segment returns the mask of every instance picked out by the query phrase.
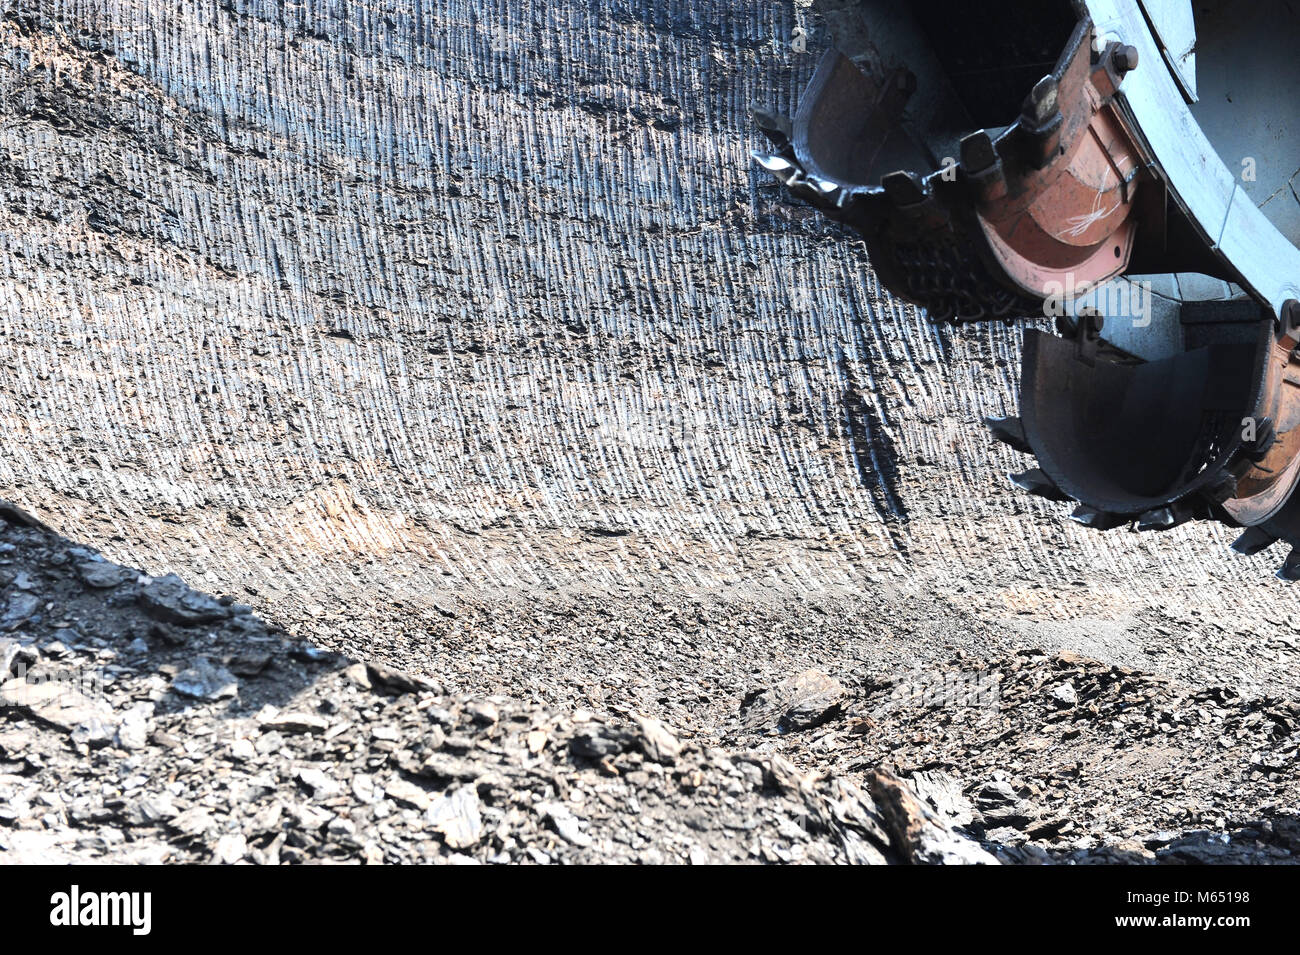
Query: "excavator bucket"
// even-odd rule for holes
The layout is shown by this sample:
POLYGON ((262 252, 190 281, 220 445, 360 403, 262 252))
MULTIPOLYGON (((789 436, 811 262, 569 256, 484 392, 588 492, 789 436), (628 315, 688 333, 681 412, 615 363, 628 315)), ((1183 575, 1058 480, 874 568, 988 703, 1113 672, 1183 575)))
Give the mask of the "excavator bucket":
MULTIPOLYGON (((1017 0, 984 5, 955 2, 892 3, 887 0, 818 0, 830 42, 793 117, 755 114, 772 147, 754 157, 799 199, 862 235, 876 275, 894 294, 923 308, 934 322, 1027 321, 1018 417, 988 419, 992 436, 1037 460, 1012 482, 1032 494, 1074 503, 1073 518, 1090 527, 1162 530, 1199 518, 1245 529, 1234 549, 1253 554, 1280 540, 1300 548, 1300 358, 1300 192, 1300 118, 1289 94, 1300 78, 1290 41, 1300 33, 1300 9, 1281 0, 1253 3, 1144 0, 1017 0)), ((1300 557, 1287 559, 1278 576, 1300 578, 1300 557)))

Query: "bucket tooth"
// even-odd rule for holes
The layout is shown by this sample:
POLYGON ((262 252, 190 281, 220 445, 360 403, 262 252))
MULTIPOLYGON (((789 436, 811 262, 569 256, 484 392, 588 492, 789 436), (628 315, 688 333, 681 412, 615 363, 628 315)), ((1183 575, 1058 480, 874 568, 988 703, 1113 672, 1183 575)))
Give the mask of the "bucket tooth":
POLYGON ((1021 418, 1014 416, 998 417, 994 416, 984 417, 984 423, 986 427, 997 440, 1022 453, 1032 453, 1032 449, 1025 435, 1021 418))
POLYGON ((919 176, 909 171, 900 170, 887 174, 882 178, 881 183, 886 195, 892 203, 901 208, 919 206, 927 197, 924 185, 919 176))
POLYGON ((1038 82, 1024 102, 1019 122, 1022 136, 1028 150, 1027 156, 1034 166, 1041 168, 1055 157, 1060 142, 1063 120, 1060 109, 1058 80, 1050 74, 1038 82))
POLYGON ((1073 340, 1077 335, 1079 330, 1079 326, 1074 319, 1067 315, 1058 315, 1054 322, 1054 326, 1057 333, 1060 337, 1073 340))
POLYGON ((778 150, 784 152, 791 148, 792 136, 792 123, 789 118, 780 114, 754 107, 751 111, 752 118, 759 129, 778 150))
POLYGON ((1013 485, 1031 494, 1053 501, 1067 501, 1072 500, 1040 469, 1036 468, 1018 473, 1009 473, 1008 477, 1013 485))
POLYGON ((1190 519, 1191 515, 1187 510, 1176 505, 1167 505, 1144 512, 1138 519, 1137 526, 1138 531, 1159 531, 1168 530, 1178 526, 1190 519))
POLYGON ((1206 498, 1214 503, 1221 504, 1238 495, 1238 479, 1229 472, 1224 469, 1216 480, 1208 483, 1203 493, 1206 498))
POLYGON ((1124 516, 1097 510, 1086 505, 1080 505, 1070 514, 1071 519, 1084 526, 1101 531, 1110 530, 1128 523, 1132 520, 1124 516))
POLYGON ((986 202, 1004 196, 1008 189, 1001 160, 992 139, 985 130, 978 130, 962 139, 960 145, 961 167, 966 176, 974 185, 980 200, 986 202))
POLYGON ((1276 542, 1277 538, 1258 527, 1249 527, 1231 544, 1231 549, 1236 553, 1248 556, 1256 554, 1266 549, 1276 542))
POLYGON ((801 175, 802 171, 796 163, 780 154, 769 154, 755 151, 751 154, 753 159, 760 167, 786 185, 801 175))
POLYGON ((1037 82, 1024 102, 1022 108, 1022 118, 1033 127, 1040 128, 1053 122, 1059 114, 1059 82, 1054 76, 1048 75, 1037 82))
POLYGON ((841 193, 841 188, 839 184, 831 180, 811 175, 807 175, 806 180, 809 187, 815 190, 823 197, 828 200, 833 201, 837 199, 841 193))
POLYGON ((971 133, 964 137, 959 144, 962 168, 969 174, 976 174, 986 171, 1000 162, 994 143, 986 130, 981 129, 971 133))
POLYGON ((1278 578, 1289 582, 1294 582, 1300 579, 1300 548, 1293 548, 1282 566, 1278 571, 1276 575, 1278 578))

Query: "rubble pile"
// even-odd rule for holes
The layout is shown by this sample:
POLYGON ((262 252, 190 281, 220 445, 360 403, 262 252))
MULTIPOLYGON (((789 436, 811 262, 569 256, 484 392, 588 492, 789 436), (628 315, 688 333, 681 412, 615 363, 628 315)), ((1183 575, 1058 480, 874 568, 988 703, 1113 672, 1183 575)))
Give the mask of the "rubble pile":
POLYGON ((378 663, 355 662, 272 631, 237 602, 192 591, 172 576, 156 579, 110 563, 34 525, 0 523, 0 640, 5 668, 0 699, 0 861, 368 862, 830 862, 995 861, 972 841, 953 834, 899 779, 873 773, 865 784, 802 772, 782 756, 758 756, 683 737, 657 718, 629 712, 562 711, 501 697, 449 692, 437 682, 378 663))
POLYGON ((720 726, 686 729, 615 703, 601 710, 467 690, 378 661, 358 661, 292 638, 229 597, 204 595, 172 576, 154 577, 109 562, 6 507, 0 523, 0 861, 214 862, 218 863, 595 862, 939 863, 1288 860, 1300 846, 1291 776, 1300 706, 1280 699, 1245 700, 1225 690, 1186 690, 1158 678, 1074 656, 1029 650, 992 661, 961 657, 916 679, 806 669, 737 697, 720 726))

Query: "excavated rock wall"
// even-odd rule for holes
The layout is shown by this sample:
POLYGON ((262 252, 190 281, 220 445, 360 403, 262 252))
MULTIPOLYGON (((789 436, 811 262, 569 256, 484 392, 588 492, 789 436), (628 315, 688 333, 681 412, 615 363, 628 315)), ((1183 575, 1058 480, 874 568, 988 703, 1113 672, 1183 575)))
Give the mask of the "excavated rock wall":
POLYGON ((824 39, 803 5, 755 0, 542 0, 173 4, 119 0, 42 0, 4 4, 0 52, 0 494, 117 559, 245 598, 267 616, 332 643, 372 649, 478 609, 580 593, 640 602, 647 591, 786 607, 793 599, 922 608, 931 619, 969 615, 1043 642, 1133 663, 1154 638, 1170 670, 1192 678, 1294 685, 1296 646, 1273 642, 1295 624, 1294 593, 1269 576, 1279 557, 1231 558, 1221 530, 1189 526, 1159 537, 1089 533, 1006 487, 1001 475, 1021 462, 983 434, 979 416, 1013 410, 1020 332, 997 325, 950 333, 880 291, 860 246, 780 195, 750 164, 752 103, 790 110, 824 39), (809 36, 807 53, 793 48, 796 27, 809 36))

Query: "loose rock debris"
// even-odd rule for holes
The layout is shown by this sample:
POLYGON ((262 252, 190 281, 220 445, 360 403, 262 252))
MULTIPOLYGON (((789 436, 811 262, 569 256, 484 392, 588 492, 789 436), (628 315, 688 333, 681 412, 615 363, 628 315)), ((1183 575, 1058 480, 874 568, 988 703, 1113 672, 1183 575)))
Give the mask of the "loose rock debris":
MULTIPOLYGON (((803 773, 782 757, 755 756, 682 737, 657 717, 634 713, 563 712, 502 697, 448 693, 432 679, 311 651, 269 630, 244 608, 112 564, 87 570, 86 552, 45 531, 5 523, 0 532, 10 547, 0 562, 5 611, 21 608, 22 622, 3 643, 7 672, 0 740, 0 861, 172 861, 242 863, 467 861, 486 862, 901 862, 928 859, 916 830, 933 833, 928 842, 994 861, 931 814, 918 813, 908 829, 892 830, 868 791, 847 781, 803 773), (41 674, 53 667, 102 674, 96 698, 41 674), (20 576, 41 595, 33 596, 13 586, 20 576)), ((905 785, 882 775, 881 787, 905 785)))
POLYGON ((507 696, 455 691, 430 678, 313 649, 267 627, 247 609, 161 578, 168 602, 177 607, 230 609, 185 622, 153 613, 158 580, 114 565, 87 571, 95 556, 46 530, 3 521, 0 525, 0 610, 15 623, 0 644, 6 669, 0 716, 0 861, 212 862, 229 864, 434 862, 931 863, 1290 860, 1300 845, 1291 775, 1300 707, 1282 700, 1245 700, 1221 690, 1194 690, 1078 657, 1030 650, 995 662, 951 661, 998 671, 1000 699, 973 711, 946 700, 906 697, 887 679, 806 670, 735 699, 733 721, 710 732, 684 731, 649 713, 557 708, 507 696), (1112 784, 1125 772, 1141 772, 1148 783, 1127 796, 1112 784), (77 684, 54 673, 97 675, 77 684), (1057 690, 1074 687, 1073 703, 1057 690))

